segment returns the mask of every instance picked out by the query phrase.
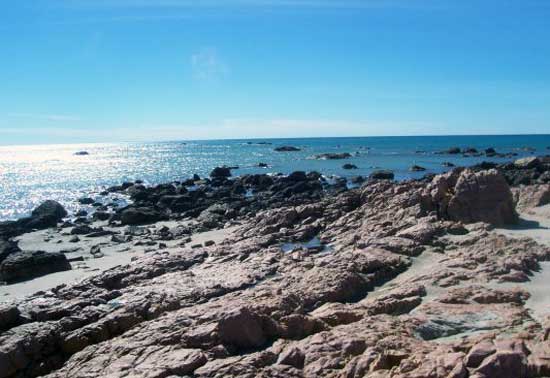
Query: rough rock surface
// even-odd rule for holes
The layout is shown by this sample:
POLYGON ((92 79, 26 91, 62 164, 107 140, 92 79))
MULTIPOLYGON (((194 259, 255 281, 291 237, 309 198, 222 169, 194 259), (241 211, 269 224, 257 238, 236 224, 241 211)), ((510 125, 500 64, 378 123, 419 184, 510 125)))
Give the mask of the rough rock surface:
MULTIPOLYGON (((508 197, 486 203, 478 214, 472 204, 489 189, 500 188, 500 178, 494 173, 458 172, 456 178, 448 177, 430 184, 420 181, 397 183, 387 180, 367 182, 363 187, 303 201, 300 193, 318 193, 314 177, 302 172, 270 183, 291 194, 245 217, 231 214, 243 223, 227 241, 207 247, 192 248, 185 246, 173 254, 159 248, 125 266, 119 266, 74 285, 64 285, 0 308, 0 320, 7 319, 0 337, 0 377, 176 377, 442 377, 541 377, 550 375, 549 321, 541 322, 531 316, 525 305, 528 292, 499 284, 534 274, 542 261, 550 261, 550 249, 530 239, 513 239, 494 233, 486 223, 462 224, 462 211, 458 220, 434 205, 460 200, 461 209, 470 209, 468 222, 495 212, 501 215, 508 197), (450 193, 439 190, 444 184, 450 193)), ((151 191, 146 198, 180 195, 168 187, 151 191)), ((207 214, 224 216, 232 207, 209 207, 207 214)))
POLYGON ((60 271, 70 270, 71 267, 65 255, 61 253, 50 253, 42 251, 20 251, 11 254, 0 263, 0 281, 11 283, 60 271))
POLYGON ((486 171, 475 172, 468 169, 458 170, 434 177, 429 189, 432 202, 441 216, 451 220, 471 223, 480 221, 495 225, 513 224, 517 222, 517 216, 511 191, 505 179, 498 171, 493 169, 486 171))

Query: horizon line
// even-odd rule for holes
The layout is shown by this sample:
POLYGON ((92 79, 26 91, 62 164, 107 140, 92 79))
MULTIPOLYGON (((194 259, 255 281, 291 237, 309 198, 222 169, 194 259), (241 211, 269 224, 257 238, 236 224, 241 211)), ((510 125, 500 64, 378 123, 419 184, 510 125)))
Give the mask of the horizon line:
POLYGON ((398 135, 369 135, 331 136, 299 137, 268 137, 236 138, 218 138, 196 139, 170 139, 143 141, 145 140, 106 142, 97 141, 91 142, 82 141, 78 142, 56 143, 40 143, 18 144, 4 144, 0 143, 0 147, 15 147, 38 146, 84 145, 105 145, 128 144, 167 143, 194 142, 227 141, 281 140, 323 139, 341 139, 364 138, 408 138, 421 137, 425 138, 432 137, 482 137, 515 136, 550 136, 550 133, 501 133, 497 134, 442 134, 398 135))

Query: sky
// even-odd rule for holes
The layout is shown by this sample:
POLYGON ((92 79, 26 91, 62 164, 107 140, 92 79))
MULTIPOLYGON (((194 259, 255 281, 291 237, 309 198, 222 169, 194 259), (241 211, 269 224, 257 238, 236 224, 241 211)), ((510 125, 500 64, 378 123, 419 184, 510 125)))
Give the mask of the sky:
POLYGON ((2 18, 0 25, 0 144, 30 144, 239 138, 351 136, 550 133, 550 0, 139 0, 1 0, 2 18))

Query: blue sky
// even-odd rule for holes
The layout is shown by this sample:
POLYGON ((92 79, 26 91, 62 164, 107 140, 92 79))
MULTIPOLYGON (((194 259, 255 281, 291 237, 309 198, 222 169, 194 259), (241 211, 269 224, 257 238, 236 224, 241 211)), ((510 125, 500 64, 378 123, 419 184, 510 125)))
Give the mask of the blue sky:
POLYGON ((208 0, 31 0, 2 2, 2 22, 0 28, 0 144, 53 143, 263 137, 550 133, 550 3, 546 0, 208 0))

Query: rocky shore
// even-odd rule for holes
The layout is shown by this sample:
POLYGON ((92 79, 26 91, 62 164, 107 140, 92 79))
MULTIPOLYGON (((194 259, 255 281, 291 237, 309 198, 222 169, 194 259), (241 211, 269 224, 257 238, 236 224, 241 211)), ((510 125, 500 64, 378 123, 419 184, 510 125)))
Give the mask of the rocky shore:
POLYGON ((48 201, 23 220, 0 223, 0 279, 8 284, 0 287, 0 378, 45 376, 52 377, 450 377, 550 377, 550 299, 541 294, 541 288, 530 284, 547 273, 550 251, 550 158, 534 157, 499 165, 488 163, 414 181, 394 182, 392 172, 381 171, 369 178, 355 179, 361 186, 351 189, 345 180, 326 181, 319 173, 295 172, 287 176, 251 175, 232 178, 230 166, 214 169, 210 177, 147 187, 138 181, 107 189, 103 195, 117 194, 129 197, 130 206, 98 203, 93 213, 70 217, 58 203, 48 201), (38 293, 24 288, 33 281, 38 293))

